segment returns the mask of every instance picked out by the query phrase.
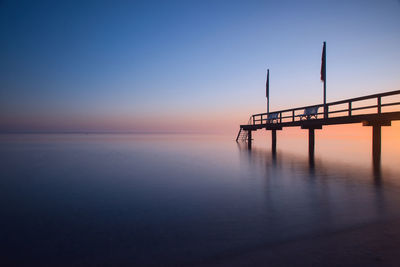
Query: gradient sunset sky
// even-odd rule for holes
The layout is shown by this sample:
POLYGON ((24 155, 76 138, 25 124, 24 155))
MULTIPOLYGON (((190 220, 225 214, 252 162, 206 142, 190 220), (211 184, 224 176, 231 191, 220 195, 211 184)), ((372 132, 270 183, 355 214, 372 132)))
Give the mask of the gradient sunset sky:
POLYGON ((322 103, 322 85, 320 78, 322 41, 327 41, 327 100, 331 101, 400 89, 400 4, 399 0, 293 1, 16 1, 0 0, 0 131, 98 131, 179 132, 236 131, 240 125, 246 122, 250 114, 266 112, 265 85, 266 68, 270 68, 270 86, 271 110, 322 103))

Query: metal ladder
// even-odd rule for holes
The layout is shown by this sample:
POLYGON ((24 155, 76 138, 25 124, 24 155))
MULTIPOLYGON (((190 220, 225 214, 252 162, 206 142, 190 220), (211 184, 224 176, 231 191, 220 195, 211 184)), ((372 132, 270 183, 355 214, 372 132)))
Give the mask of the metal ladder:
MULTIPOLYGON (((241 127, 240 127, 236 140, 237 143, 239 140, 243 141, 247 141, 248 137, 248 131, 243 130, 241 127)), ((250 125, 252 124, 252 116, 250 116, 250 117, 247 124, 250 125)))

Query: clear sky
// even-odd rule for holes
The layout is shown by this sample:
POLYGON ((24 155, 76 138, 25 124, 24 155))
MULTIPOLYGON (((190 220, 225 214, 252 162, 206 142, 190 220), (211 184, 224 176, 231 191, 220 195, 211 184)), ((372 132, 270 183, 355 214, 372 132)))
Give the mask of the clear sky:
POLYGON ((293 1, 76 1, 16 1, 0 0, 0 131, 201 131, 234 131, 247 120, 250 114, 266 111, 265 86, 265 71, 270 68, 270 88, 271 110, 322 103, 322 84, 320 80, 320 66, 322 43, 327 41, 327 97, 329 101, 400 89, 400 4, 399 0, 293 1))

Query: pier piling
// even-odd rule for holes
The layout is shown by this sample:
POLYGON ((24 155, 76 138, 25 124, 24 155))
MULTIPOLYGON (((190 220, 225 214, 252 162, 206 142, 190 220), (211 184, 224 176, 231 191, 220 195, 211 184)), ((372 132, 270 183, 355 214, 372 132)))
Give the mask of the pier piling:
POLYGON ((272 153, 275 154, 276 154, 276 130, 274 129, 275 130, 271 130, 272 142, 272 153))
POLYGON ((371 121, 365 121, 363 122, 363 126, 372 126, 372 150, 373 164, 376 169, 380 166, 381 158, 381 127, 384 126, 391 126, 391 121, 389 120, 383 120, 377 121, 379 120, 375 120, 371 121))
POLYGON ((373 153, 373 158, 374 164, 380 164, 381 158, 381 126, 379 125, 373 125, 373 143, 372 147, 373 153))
POLYGON ((248 132, 248 148, 251 149, 252 141, 252 132, 250 129, 248 132))
POLYGON ((309 158, 314 158, 315 144, 315 130, 316 129, 312 128, 307 129, 309 130, 309 158))

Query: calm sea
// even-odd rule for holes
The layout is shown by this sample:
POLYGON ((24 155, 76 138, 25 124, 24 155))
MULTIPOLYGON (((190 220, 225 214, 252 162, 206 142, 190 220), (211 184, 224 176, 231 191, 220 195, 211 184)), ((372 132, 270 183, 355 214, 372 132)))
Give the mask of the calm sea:
POLYGON ((307 140, 278 138, 278 153, 272 156, 268 136, 257 136, 250 151, 245 144, 234 143, 234 136, 202 135, 130 135, 114 134, 0 135, 1 258, 4 266, 102 266, 187 265, 210 262, 215 258, 228 257, 279 243, 400 217, 400 152, 383 150, 382 169, 373 171, 370 140, 319 140, 317 135, 316 158, 311 164, 307 156, 307 140))

